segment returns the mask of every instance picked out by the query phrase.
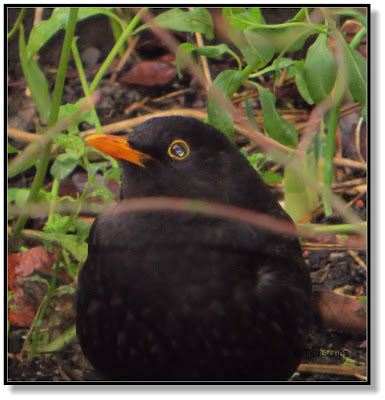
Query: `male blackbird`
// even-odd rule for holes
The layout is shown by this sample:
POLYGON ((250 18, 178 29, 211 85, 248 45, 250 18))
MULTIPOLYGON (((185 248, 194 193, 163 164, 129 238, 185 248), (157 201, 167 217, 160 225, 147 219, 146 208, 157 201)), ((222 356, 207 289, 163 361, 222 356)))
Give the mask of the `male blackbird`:
POLYGON ((300 360, 299 355, 304 347, 311 317, 311 285, 308 270, 302 258, 298 238, 284 236, 246 224, 207 216, 201 214, 159 211, 128 213, 124 206, 124 199, 149 196, 167 196, 214 201, 244 208, 291 221, 243 155, 219 130, 196 119, 178 116, 149 119, 124 138, 107 135, 92 135, 87 140, 91 145, 120 160, 122 168, 121 202, 97 216, 90 233, 88 258, 80 273, 77 306, 77 332, 83 352, 96 369, 109 379, 135 381, 234 381, 287 380, 295 372, 300 360))

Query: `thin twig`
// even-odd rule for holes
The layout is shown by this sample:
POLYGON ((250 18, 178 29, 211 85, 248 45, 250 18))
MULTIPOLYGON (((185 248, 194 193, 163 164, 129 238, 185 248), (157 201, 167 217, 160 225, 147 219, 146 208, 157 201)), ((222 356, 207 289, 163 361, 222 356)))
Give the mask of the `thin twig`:
POLYGON ((296 372, 306 372, 322 374, 329 374, 351 376, 361 376, 366 380, 366 366, 355 366, 335 365, 313 364, 300 364, 296 372))
POLYGON ((40 23, 42 19, 43 9, 45 8, 41 7, 36 7, 35 11, 35 15, 33 25, 35 26, 39 23, 40 23))
MULTIPOLYGON (((207 59, 206 57, 201 55, 200 57, 202 64, 204 76, 205 77, 206 87, 207 91, 209 89, 212 83, 211 75, 210 72, 207 59)), ((196 40, 198 47, 203 47, 204 45, 203 38, 201 33, 196 32, 195 34, 196 40)), ((195 7, 188 7, 189 11, 193 11, 195 7)))
POLYGON ((354 250, 347 250, 348 252, 354 259, 357 263, 358 264, 366 271, 367 271, 367 269, 366 265, 357 254, 354 250))
POLYGON ((355 138, 356 150, 359 157, 362 163, 365 163, 365 161, 362 156, 361 153, 360 147, 361 141, 360 135, 361 129, 361 127, 364 121, 362 116, 361 116, 357 124, 355 131, 355 138))

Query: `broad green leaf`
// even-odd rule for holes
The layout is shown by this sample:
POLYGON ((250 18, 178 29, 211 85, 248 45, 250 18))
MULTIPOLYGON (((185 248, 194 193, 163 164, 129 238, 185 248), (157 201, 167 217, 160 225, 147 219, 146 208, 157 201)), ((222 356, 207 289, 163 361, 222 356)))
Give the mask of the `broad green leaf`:
POLYGON ((293 125, 282 117, 277 111, 275 106, 276 100, 275 95, 267 89, 257 84, 259 92, 259 97, 261 102, 264 121, 265 129, 268 135, 278 142, 289 147, 296 148, 298 143, 298 133, 293 125))
POLYGON ((305 215, 310 211, 309 207, 307 189, 301 174, 300 176, 296 171, 289 167, 286 167, 284 171, 284 189, 285 209, 292 219, 296 223, 305 215))
MULTIPOLYGON (((19 205, 24 205, 26 200, 29 195, 30 191, 30 189, 24 188, 11 188, 9 189, 8 190, 8 204, 14 201, 19 205)), ((51 194, 45 190, 40 188, 37 198, 38 201, 47 201, 51 198, 51 194)))
POLYGON ((281 70, 287 68, 295 63, 294 62, 293 59, 281 57, 283 58, 278 58, 273 61, 272 65, 275 69, 279 69, 281 70))
POLYGON ((347 81, 349 90, 355 100, 357 101, 364 107, 366 106, 367 96, 367 82, 366 73, 367 63, 365 58, 356 50, 345 44, 345 56, 347 72, 347 81))
POLYGON ((266 163, 267 159, 265 155, 261 153, 256 153, 246 157, 253 168, 257 168, 258 169, 260 168, 266 163))
POLYGON ((20 60, 24 75, 31 93, 32 98, 37 109, 43 121, 47 122, 51 105, 51 101, 49 93, 49 89, 47 81, 37 62, 34 58, 28 56, 25 43, 24 30, 21 25, 19 36, 19 46, 20 60))
MULTIPOLYGON (((65 104, 60 106, 58 120, 66 120, 74 116, 75 113, 79 112, 84 103, 86 99, 82 98, 74 104, 70 103, 65 104)), ((82 122, 86 122, 90 124, 95 124, 95 120, 91 110, 89 109, 83 113, 75 118, 75 123, 78 124, 82 122)))
POLYGON ((59 155, 54 162, 51 168, 51 172, 52 176, 56 179, 61 180, 68 176, 76 167, 79 161, 79 157, 76 157, 76 154, 71 154, 65 153, 59 155))
POLYGON ((19 152, 18 149, 17 149, 14 147, 8 142, 8 154, 14 154, 19 152))
POLYGON ((30 192, 30 189, 26 189, 22 188, 17 190, 15 194, 15 204, 19 207, 24 207, 26 204, 27 203, 30 192))
POLYGON ((256 31, 250 30, 243 32, 238 32, 232 29, 231 28, 228 32, 231 39, 241 52, 245 59, 248 65, 252 66, 256 69, 262 68, 273 58, 275 51, 274 46, 271 41, 272 36, 269 31, 263 30, 256 31))
POLYGON ((71 294, 75 294, 76 292, 75 288, 68 285, 62 285, 56 289, 56 292, 64 291, 66 293, 71 294))
POLYGON ((234 140, 233 118, 226 109, 224 103, 234 94, 245 79, 239 71, 227 70, 219 74, 208 91, 208 103, 207 108, 208 118, 208 122, 226 135, 230 140, 234 140))
POLYGON ((57 134, 54 139, 54 143, 58 144, 60 146, 64 147, 67 151, 71 150, 73 154, 79 157, 83 155, 84 153, 84 144, 83 140, 79 137, 74 135, 61 134, 57 134))
POLYGON ((262 178, 265 183, 274 184, 280 184, 282 181, 282 176, 278 175, 280 174, 275 173, 272 171, 263 171, 265 172, 260 172, 260 174, 262 178))
MULTIPOLYGON (((55 33, 64 28, 68 22, 69 16, 70 8, 66 7, 58 7, 60 8, 55 8, 50 18, 40 22, 32 28, 27 46, 28 56, 29 59, 39 51, 55 33)), ((96 7, 91 8, 87 7, 82 7, 79 9, 77 21, 79 21, 97 14, 105 14, 110 15, 109 10, 113 9, 113 7, 96 8, 96 7)))
POLYGON ((367 305, 367 297, 364 297, 358 300, 362 305, 367 305))
POLYGON ((307 152, 304 159, 303 169, 299 173, 296 169, 286 166, 284 173, 284 189, 285 209, 294 221, 297 222, 304 216, 312 211, 319 202, 317 190, 306 185, 305 180, 310 179, 315 185, 318 181, 318 177, 317 164, 314 152, 307 152))
POLYGON ((164 12, 156 17, 155 20, 156 25, 160 27, 172 30, 186 32, 195 32, 204 34, 209 39, 213 39, 213 23, 209 11, 204 8, 195 8, 194 10, 187 12, 183 11, 178 8, 174 8, 164 12))
POLYGON ((88 248, 87 243, 78 241, 76 235, 68 235, 61 233, 56 232, 54 233, 38 232, 34 232, 28 233, 28 236, 38 237, 44 240, 52 242, 56 242, 62 245, 64 249, 70 252, 78 261, 82 263, 86 260, 87 256, 87 250, 88 248))
MULTIPOLYGON (((234 12, 230 11, 229 13, 225 14, 231 26, 235 29, 239 31, 243 31, 250 28, 255 26, 255 24, 266 24, 262 16, 260 8, 252 8, 248 10, 244 9, 234 9, 238 11, 234 12)), ((234 10, 233 8, 229 10, 234 10)))
POLYGON ((275 77, 274 90, 280 79, 282 74, 282 70, 291 66, 294 62, 294 61, 288 58, 279 57, 273 61, 272 65, 274 69, 275 73, 275 77))
POLYGON ((320 34, 315 42, 308 50, 304 66, 304 77, 310 96, 317 105, 328 96, 332 90, 334 86, 336 78, 336 68, 334 59, 328 47, 327 40, 327 36, 323 34, 320 34))
POLYGON ((308 87, 304 77, 304 60, 299 60, 301 61, 295 61, 294 63, 295 75, 296 85, 299 92, 305 101, 309 104, 314 104, 314 102, 309 93, 308 87))
POLYGON ((182 64, 184 60, 184 58, 189 56, 196 48, 195 46, 189 43, 182 43, 178 48, 176 54, 175 63, 176 65, 179 78, 182 78, 181 67, 182 69, 182 64))
POLYGON ((293 52, 298 50, 302 48, 307 38, 312 34, 316 32, 315 28, 309 24, 304 24, 300 26, 289 26, 285 28, 275 29, 271 31, 271 42, 275 49, 275 52, 293 52))
POLYGON ((261 10, 260 8, 251 8, 250 11, 250 16, 252 20, 256 21, 256 22, 261 24, 265 24, 265 21, 262 15, 261 10))
POLYGON ((53 213, 49 221, 45 224, 44 229, 45 232, 59 232, 63 231, 63 229, 67 227, 69 222, 70 218, 69 216, 63 216, 59 214, 53 213))
POLYGON ((49 287, 49 283, 48 280, 43 278, 37 274, 35 274, 31 277, 31 281, 33 282, 37 282, 45 284, 48 288, 49 287))
POLYGON ((182 43, 178 48, 176 55, 176 59, 175 61, 178 72, 179 77, 182 78, 181 71, 181 64, 183 64, 184 57, 190 54, 195 50, 199 55, 207 57, 212 58, 218 57, 225 53, 228 53, 234 56, 234 52, 226 45, 222 44, 215 46, 202 46, 204 47, 195 46, 189 43, 182 43))
POLYGON ((248 9, 244 8, 236 8, 226 7, 222 9, 222 11, 223 17, 226 19, 231 16, 239 14, 246 13, 248 9))
POLYGON ((91 224, 85 221, 77 219, 77 220, 74 221, 74 223, 77 229, 77 236, 79 241, 82 241, 87 239, 88 238, 91 227, 91 224))
POLYGON ((115 196, 108 188, 104 187, 100 187, 98 188, 97 188, 92 192, 87 195, 87 198, 100 197, 103 201, 105 203, 111 203, 116 201, 115 196))

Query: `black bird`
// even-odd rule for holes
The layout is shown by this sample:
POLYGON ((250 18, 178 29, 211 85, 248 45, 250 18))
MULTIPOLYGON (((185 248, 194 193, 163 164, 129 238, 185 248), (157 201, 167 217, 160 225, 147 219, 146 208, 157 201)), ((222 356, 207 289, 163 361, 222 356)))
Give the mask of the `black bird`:
POLYGON ((80 273, 77 306, 77 332, 83 352, 96 369, 108 379, 134 381, 233 381, 288 380, 295 371, 300 361, 299 355, 305 344, 311 317, 311 285, 308 270, 302 258, 298 237, 284 236, 246 224, 194 213, 165 211, 127 212, 123 200, 136 197, 166 196, 213 201, 252 210, 292 222, 274 198, 258 174, 233 143, 215 128, 193 118, 175 116, 149 119, 123 138, 109 135, 95 135, 88 138, 88 143, 121 161, 122 169, 121 201, 97 217, 90 231, 88 257, 80 273))

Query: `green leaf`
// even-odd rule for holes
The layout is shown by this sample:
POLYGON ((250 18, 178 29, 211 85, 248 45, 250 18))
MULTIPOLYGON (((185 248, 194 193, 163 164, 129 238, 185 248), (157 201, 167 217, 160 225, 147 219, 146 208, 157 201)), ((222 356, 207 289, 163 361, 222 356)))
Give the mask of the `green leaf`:
POLYGON ((42 277, 37 274, 35 274, 31 277, 31 281, 33 282, 37 282, 45 284, 48 288, 50 285, 47 279, 42 278, 42 277))
POLYGON ((104 203, 111 203, 116 201, 115 196, 108 188, 104 187, 99 187, 92 192, 87 195, 87 198, 100 197, 101 197, 104 203))
POLYGON ((79 137, 74 135, 61 134, 57 134, 54 139, 54 143, 58 144, 60 146, 64 147, 67 151, 71 149, 72 153, 73 154, 79 157, 81 157, 84 153, 84 144, 83 140, 79 137))
POLYGON ((265 24, 265 21, 262 15, 261 10, 260 8, 251 8, 250 11, 250 18, 256 22, 261 24, 265 24))
POLYGON ((99 170, 103 171, 106 167, 106 162, 94 162, 96 163, 91 163, 88 165, 87 170, 89 177, 94 177, 99 170))
POLYGON ((51 217, 49 221, 45 224, 44 229, 45 232, 63 232, 63 229, 68 226, 68 221, 69 223, 70 217, 68 216, 64 216, 54 213, 51 217))
POLYGON ((8 154, 14 154, 19 152, 18 149, 17 149, 14 147, 8 142, 8 154))
POLYGON ((345 56, 347 72, 347 81, 349 90, 352 95, 354 99, 360 103, 362 107, 366 107, 367 95, 367 82, 366 73, 367 63, 365 58, 356 50, 345 44, 345 56))
POLYGON ((256 31, 250 30, 243 32, 239 32, 230 29, 228 33, 231 39, 241 52, 245 59, 248 65, 253 66, 253 68, 258 69, 262 68, 274 57, 275 49, 271 41, 271 35, 269 31, 263 30, 256 31))
POLYGON ((234 94, 245 79, 239 71, 227 70, 219 74, 208 91, 208 103, 207 108, 208 118, 208 122, 226 135, 230 140, 234 140, 233 118, 227 110, 226 110, 224 102, 234 94), (221 93, 225 97, 221 100, 221 93))
MULTIPOLYGON (((30 189, 24 188, 12 188, 8 189, 8 204, 9 204, 14 201, 16 205, 21 206, 21 207, 25 205, 30 192, 30 189)), ((44 189, 40 189, 37 197, 37 201, 48 201, 52 195, 44 189)))
POLYGON ((209 11, 204 8, 195 8, 193 11, 185 12, 178 8, 174 8, 159 15, 154 19, 157 26, 168 29, 177 31, 199 33, 205 34, 208 40, 213 39, 214 36, 213 31, 213 23, 209 11))
POLYGON ((74 225, 75 225, 77 229, 77 233, 78 239, 79 241, 83 241, 87 239, 88 238, 91 227, 91 224, 85 221, 83 221, 78 219, 74 221, 74 225))
POLYGON ((74 154, 69 155, 68 153, 64 153, 64 154, 59 155, 54 162, 51 168, 51 173, 54 178, 60 180, 64 179, 67 176, 74 170, 78 164, 79 160, 79 158, 74 154))
POLYGON ((306 40, 310 35, 316 32, 315 28, 309 24, 304 24, 300 26, 290 26, 283 28, 271 30, 271 42, 275 49, 275 52, 293 52, 299 50, 303 47, 306 40))
POLYGON ((239 8, 240 9, 228 9, 231 10, 223 15, 227 18, 231 26, 235 29, 239 31, 244 31, 253 27, 257 24, 266 24, 262 16, 260 8, 253 8, 248 10, 239 8))
POLYGON ((277 111, 275 106, 276 100, 275 95, 267 89, 257 84, 256 85, 259 91, 259 97, 261 102, 264 121, 265 129, 269 136, 278 142, 289 147, 296 148, 298 143, 298 133, 294 126, 288 121, 283 118, 277 111))
POLYGON ((260 168, 266 163, 267 159, 265 155, 261 153, 255 153, 250 156, 247 156, 247 158, 252 167, 255 168, 259 169, 260 168))
POLYGON ((218 57, 224 54, 224 53, 228 53, 236 57, 236 55, 226 44, 222 44, 215 46, 206 46, 198 47, 200 46, 195 46, 189 43, 182 43, 178 48, 176 55, 176 59, 175 61, 178 72, 179 77, 182 78, 181 71, 181 65, 186 57, 188 55, 195 51, 200 55, 205 57, 212 58, 218 57))
POLYGON ((304 76, 310 96, 317 105, 328 96, 332 90, 334 86, 336 78, 336 68, 334 59, 328 47, 327 40, 327 36, 323 34, 320 34, 315 42, 308 50, 304 66, 304 76))
POLYGON ((32 232, 28 233, 28 236, 37 237, 50 242, 56 242, 62 245, 64 249, 70 252, 78 261, 82 263, 86 260, 87 256, 87 252, 88 248, 87 243, 78 241, 77 236, 73 235, 68 235, 61 233, 56 232, 54 233, 39 232, 35 231, 37 232, 32 232))
POLYGON ((360 304, 361 303, 363 305, 367 305, 367 297, 364 297, 358 300, 360 304))
POLYGON ((181 67, 182 61, 192 53, 196 48, 195 46, 189 43, 182 43, 178 48, 176 54, 175 62, 177 69, 179 78, 182 78, 181 67))
MULTIPOLYGON (((32 28, 29 38, 27 49, 28 53, 28 58, 31 59, 47 42, 54 34, 65 27, 68 21, 69 17, 70 8, 66 7, 58 7, 60 8, 55 8, 50 18, 40 22, 32 28)), ((88 8, 90 7, 82 7, 79 9, 77 21, 80 21, 86 18, 99 14, 105 14, 110 15, 109 9, 110 11, 114 7, 95 8, 97 7, 88 8)))
POLYGON ((75 294, 76 292, 75 288, 71 286, 67 285, 62 285, 56 289, 56 292, 64 291, 66 293, 71 294, 75 294))
POLYGON ((49 89, 47 81, 36 60, 32 57, 28 57, 24 35, 24 29, 21 25, 19 36, 19 48, 20 60, 24 75, 31 93, 32 98, 37 109, 43 121, 47 123, 51 105, 51 101, 49 93, 49 89))
POLYGON ((16 189, 14 200, 15 200, 15 204, 19 207, 24 207, 26 204, 27 203, 30 192, 30 189, 26 189, 22 188, 24 189, 16 189))
POLYGON ((299 60, 301 61, 295 61, 294 63, 295 75, 296 85, 299 92, 305 101, 309 104, 314 104, 314 102, 309 93, 308 87, 304 77, 304 65, 305 61, 303 60, 299 60))
POLYGON ((317 164, 314 152, 306 153, 302 166, 303 171, 298 172, 296 168, 286 167, 284 173, 284 191, 285 209, 293 220, 294 222, 298 222, 302 217, 310 212, 315 208, 319 201, 317 190, 307 185, 306 181, 310 180, 315 186, 318 181, 317 176, 317 164))
POLYGON ((274 184, 280 184, 282 181, 282 176, 278 175, 280 174, 275 173, 272 171, 263 171, 265 172, 260 172, 260 174, 262 178, 265 183, 274 184))
POLYGON ((83 105, 86 99, 82 98, 77 102, 75 104, 69 103, 60 106, 59 110, 58 121, 74 118, 74 119, 74 123, 69 126, 68 130, 78 132, 78 125, 82 122, 86 122, 92 125, 96 124, 95 123, 95 117, 93 114, 91 109, 89 109, 78 115, 75 118, 74 117, 79 111, 83 105))

